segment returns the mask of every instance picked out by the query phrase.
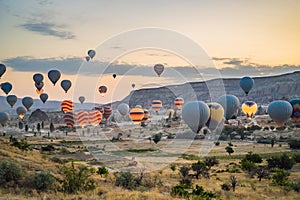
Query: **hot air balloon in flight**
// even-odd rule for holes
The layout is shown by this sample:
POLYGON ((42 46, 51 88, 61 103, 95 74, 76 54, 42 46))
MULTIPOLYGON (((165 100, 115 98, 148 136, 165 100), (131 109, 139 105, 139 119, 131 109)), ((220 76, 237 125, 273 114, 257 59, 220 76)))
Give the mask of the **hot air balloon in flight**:
POLYGON ((87 111, 79 111, 80 112, 77 112, 76 117, 76 121, 83 129, 88 123, 89 119, 89 115, 87 111))
POLYGON ((89 121, 92 126, 96 127, 102 120, 102 115, 100 111, 96 110, 93 110, 89 112, 89 121))
POLYGON ((242 104, 242 109, 243 113, 248 117, 246 118, 252 119, 256 113, 258 108, 257 104, 253 101, 247 101, 242 104))
POLYGON ((88 56, 85 57, 85 58, 87 62, 89 62, 91 58, 88 56))
POLYGON ((38 84, 42 83, 44 78, 42 74, 38 73, 37 73, 33 75, 33 79, 36 84, 38 84))
POLYGON ((24 107, 28 110, 30 109, 30 108, 33 104, 34 103, 32 98, 30 97, 25 97, 22 99, 22 103, 24 107))
POLYGON ((134 108, 130 110, 130 117, 134 124, 140 124, 142 121, 144 117, 144 110, 140 108, 134 108))
POLYGON ((254 80, 250 77, 247 76, 240 79, 240 86, 245 93, 246 95, 246 97, 252 88, 254 84, 254 80))
POLYGON ((215 130, 216 128, 221 122, 224 117, 224 111, 223 107, 219 103, 213 102, 209 103, 207 103, 208 107, 209 107, 210 113, 209 119, 206 124, 207 127, 211 130, 215 130))
POLYGON ((100 106, 96 106, 98 107, 94 107, 93 110, 97 110, 101 112, 101 114, 104 114, 104 108, 100 106))
POLYGON ((79 99, 79 101, 82 105, 84 103, 85 99, 85 97, 84 96, 80 96, 79 99))
POLYGON ((131 85, 133 89, 134 89, 136 85, 134 83, 131 85))
POLYGON ((185 104, 182 108, 182 117, 185 122, 194 133, 198 133, 208 120, 210 115, 210 111, 208 105, 201 101, 193 101, 185 104))
POLYGON ((44 90, 43 89, 39 90, 37 88, 36 93, 40 96, 43 92, 44 94, 44 90))
POLYGON ((175 99, 174 102, 175 105, 178 110, 181 110, 182 106, 184 103, 184 99, 179 97, 175 99))
POLYGON ((64 121, 69 128, 75 127, 74 126, 75 122, 74 121, 74 114, 71 112, 67 112, 64 114, 64 118, 63 116, 64 121))
POLYGON ((224 115, 226 120, 232 119, 231 118, 235 115, 237 115, 240 105, 239 99, 236 96, 232 95, 224 95, 218 98, 217 103, 221 104, 224 110, 224 115))
POLYGON ((88 53, 89 56, 92 60, 96 54, 95 50, 89 50, 88 53))
POLYGON ((8 103, 11 107, 12 108, 15 104, 17 101, 17 96, 13 95, 8 95, 6 98, 6 99, 8 103))
POLYGON ((10 117, 8 113, 4 112, 0 112, 0 124, 3 126, 5 126, 6 122, 8 121, 10 117))
POLYGON ((291 118, 294 122, 300 122, 300 99, 293 99, 290 101, 290 105, 291 104, 293 108, 293 112, 291 118))
POLYGON ((107 87, 105 86, 100 86, 98 89, 98 90, 102 97, 103 96, 104 96, 107 91, 107 87))
POLYGON ((10 93, 9 92, 12 90, 12 85, 8 82, 3 83, 1 85, 1 89, 4 91, 6 95, 10 93))
POLYGON ((41 88, 43 88, 44 84, 43 82, 38 83, 40 84, 35 83, 35 87, 37 88, 36 91, 37 94, 39 95, 43 93, 45 91, 41 88))
POLYGON ((154 110, 157 112, 162 108, 162 102, 159 100, 153 100, 151 106, 153 109, 154 110))
POLYGON ((112 75, 114 79, 115 77, 116 79, 117 75, 115 73, 112 75))
POLYGON ((0 64, 0 80, 2 76, 6 71, 6 66, 4 64, 0 64))
POLYGON ((166 116, 170 118, 174 118, 173 117, 175 113, 174 109, 168 109, 166 112, 166 116))
POLYGON ((73 110, 74 106, 73 102, 70 100, 64 100, 61 104, 61 109, 64 113, 69 112, 71 112, 73 110))
POLYGON ((48 98, 48 94, 44 93, 43 92, 40 96, 41 101, 44 103, 46 102, 48 98))
POLYGON ((104 110, 103 117, 107 120, 110 116, 112 113, 112 108, 109 106, 104 106, 104 110))
POLYGON ((21 120, 22 119, 23 119, 25 115, 26 111, 26 108, 22 106, 18 107, 17 106, 16 112, 21 120))
POLYGON ((135 108, 142 108, 142 106, 140 105, 136 105, 135 108))
POLYGON ((60 71, 56 70, 50 70, 48 73, 48 77, 53 84, 55 87, 55 85, 59 79, 60 79, 61 75, 60 71))
POLYGON ((65 92, 66 94, 67 92, 71 87, 72 84, 70 80, 65 80, 61 81, 61 86, 65 92))
POLYGON ((144 123, 148 120, 150 116, 150 112, 146 109, 144 109, 144 114, 143 118, 141 122, 144 123))
POLYGON ((125 103, 122 103, 118 105, 117 109, 121 115, 125 116, 129 111, 129 105, 125 103))
POLYGON ((268 112, 270 117, 274 120, 279 127, 284 125, 284 123, 288 121, 292 115, 293 111, 293 107, 292 106, 289 102, 281 100, 277 100, 272 102, 268 105, 267 113, 268 112))
POLYGON ((154 66, 154 70, 158 76, 159 78, 161 74, 162 74, 164 70, 164 65, 161 64, 157 64, 154 66))

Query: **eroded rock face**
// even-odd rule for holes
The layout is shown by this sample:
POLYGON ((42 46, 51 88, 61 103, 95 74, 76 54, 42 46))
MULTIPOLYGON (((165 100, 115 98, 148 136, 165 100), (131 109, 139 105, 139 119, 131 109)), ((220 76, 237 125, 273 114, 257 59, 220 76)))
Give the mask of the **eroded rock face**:
POLYGON ((41 110, 40 109, 36 109, 36 110, 32 112, 29 118, 29 121, 32 122, 48 121, 49 121, 49 118, 47 114, 41 110))

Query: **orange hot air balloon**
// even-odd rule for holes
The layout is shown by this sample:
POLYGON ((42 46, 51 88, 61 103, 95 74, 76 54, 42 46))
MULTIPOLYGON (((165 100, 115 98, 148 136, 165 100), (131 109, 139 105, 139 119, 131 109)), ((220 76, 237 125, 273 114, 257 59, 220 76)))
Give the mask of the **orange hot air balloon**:
POLYGON ((175 99, 174 102, 175 105, 178 110, 181 110, 182 106, 184 103, 184 99, 179 97, 175 99))
POLYGON ((106 119, 108 119, 112 113, 112 108, 109 106, 104 106, 104 110, 103 117, 106 119))
POLYGON ((63 120, 64 118, 64 121, 69 128, 75 127, 74 126, 74 122, 75 124, 74 119, 74 114, 71 112, 66 112, 64 115, 63 120))
POLYGON ((159 100, 153 100, 151 105, 153 109, 154 110, 158 112, 160 110, 162 106, 162 102, 159 100))
POLYGON ((144 110, 140 108, 134 108, 130 110, 130 117, 134 124, 139 124, 141 121, 142 123, 142 121, 144 117, 144 110))
POLYGON ((102 119, 102 115, 100 111, 96 110, 91 110, 93 111, 89 112, 89 120, 90 124, 94 126, 95 128, 100 123, 102 119))
POLYGON ((257 104, 255 102, 251 101, 246 101, 246 102, 242 104, 242 112, 248 117, 246 118, 252 119, 256 113, 258 108, 257 104))
POLYGON ((74 106, 73 102, 70 100, 64 100, 61 104, 61 109, 64 113, 69 112, 71 112, 73 110, 74 106))
POLYGON ((83 128, 88 124, 89 120, 89 113, 86 111, 81 111, 77 112, 76 122, 83 128))
POLYGON ((143 118, 141 122, 143 122, 143 123, 147 121, 150 116, 150 112, 146 109, 144 109, 144 114, 143 118))
POLYGON ((44 93, 44 89, 39 89, 41 90, 36 89, 36 93, 39 95, 42 95, 40 94, 44 93))

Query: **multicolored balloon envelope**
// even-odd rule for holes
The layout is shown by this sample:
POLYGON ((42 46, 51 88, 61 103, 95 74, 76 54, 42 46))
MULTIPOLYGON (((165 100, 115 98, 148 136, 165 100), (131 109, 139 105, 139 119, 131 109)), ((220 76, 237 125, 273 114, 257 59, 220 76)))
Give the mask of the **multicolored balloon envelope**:
POLYGON ((94 50, 88 50, 88 54, 91 59, 93 59, 96 54, 96 51, 94 50))
POLYGON ((141 108, 134 108, 130 110, 130 117, 134 124, 137 124, 141 123, 144 117, 144 110, 141 108))
POLYGON ((283 126, 290 118, 291 117, 293 112, 293 108, 291 104, 289 102, 281 100, 278 100, 271 102, 268 107, 267 112, 268 112, 270 117, 274 120, 279 127, 283 126))
POLYGON ((143 118, 141 122, 145 123, 149 118, 150 116, 150 112, 146 109, 144 109, 144 114, 143 118))
POLYGON ((224 117, 224 111, 223 107, 219 103, 213 102, 209 103, 207 103, 208 107, 209 107, 210 113, 209 119, 206 124, 207 127, 211 130, 215 130, 216 128, 221 122, 224 117))
POLYGON ((70 88, 71 88, 72 84, 70 80, 65 80, 61 81, 61 86, 65 92, 66 94, 70 88))
POLYGON ((176 98, 174 101, 174 103, 177 109, 180 110, 181 110, 182 106, 184 103, 184 99, 179 97, 180 98, 176 98))
POLYGON ((158 111, 162 108, 162 102, 159 100, 153 100, 151 105, 153 109, 153 110, 158 111))
POLYGON ((88 124, 89 120, 89 113, 86 111, 80 111, 78 112, 77 112, 76 116, 76 120, 77 124, 81 126, 83 128, 88 124))
POLYGON ((293 108, 293 112, 291 118, 294 122, 300 122, 300 99, 293 99, 290 101, 290 105, 291 104, 293 108))
POLYGON ((243 113, 248 117, 246 118, 252 119, 256 113, 258 108, 257 104, 253 101, 247 101, 242 104, 242 109, 243 113))
POLYGON ((69 112, 71 112, 73 110, 74 106, 73 102, 70 100, 64 100, 61 104, 61 109, 64 113, 69 112))
POLYGON ((27 110, 26 109, 25 107, 21 106, 16 109, 16 113, 17 113, 20 119, 23 119, 27 110))
POLYGON ((104 106, 104 110, 103 117, 106 119, 108 119, 112 113, 112 108, 109 106, 104 106))
POLYGON ((93 110, 89 112, 89 123, 95 127, 102 121, 102 115, 100 111, 96 110, 93 110))
POLYGON ((37 73, 33 75, 33 79, 36 84, 41 84, 39 83, 43 82, 44 77, 43 76, 42 74, 38 73, 37 73))
POLYGON ((72 112, 66 112, 64 115, 63 120, 64 118, 64 121, 69 128, 75 127, 74 126, 75 123, 74 118, 74 113, 72 112))

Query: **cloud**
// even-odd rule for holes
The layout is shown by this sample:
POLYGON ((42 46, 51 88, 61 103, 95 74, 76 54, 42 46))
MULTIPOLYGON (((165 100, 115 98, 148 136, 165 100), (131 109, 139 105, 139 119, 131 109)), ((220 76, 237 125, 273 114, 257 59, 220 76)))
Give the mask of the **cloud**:
POLYGON ((52 36, 63 39, 74 39, 75 37, 75 36, 72 32, 64 30, 62 25, 58 25, 53 23, 47 22, 41 22, 33 23, 30 22, 22 24, 19 26, 25 30, 38 33, 42 35, 47 35, 52 36))
POLYGON ((232 65, 239 65, 245 62, 243 60, 235 59, 231 59, 228 61, 223 62, 223 64, 232 65))

